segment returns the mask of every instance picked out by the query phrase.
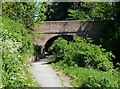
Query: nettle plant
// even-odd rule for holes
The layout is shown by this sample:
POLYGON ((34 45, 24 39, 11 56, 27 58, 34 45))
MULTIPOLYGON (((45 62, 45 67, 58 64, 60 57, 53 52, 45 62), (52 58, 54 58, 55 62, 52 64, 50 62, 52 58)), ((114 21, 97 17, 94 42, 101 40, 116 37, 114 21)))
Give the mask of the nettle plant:
POLYGON ((75 37, 74 36, 73 41, 69 42, 66 40, 62 38, 59 38, 56 40, 54 42, 50 48, 50 49, 56 57, 56 59, 63 60, 70 65, 77 65, 81 67, 85 67, 87 68, 91 67, 96 69, 100 69, 106 71, 112 69, 113 67, 112 58, 115 56, 110 52, 106 52, 106 50, 102 48, 100 47, 102 46, 98 46, 94 44, 91 44, 92 40, 90 38, 84 39, 81 37, 75 37))

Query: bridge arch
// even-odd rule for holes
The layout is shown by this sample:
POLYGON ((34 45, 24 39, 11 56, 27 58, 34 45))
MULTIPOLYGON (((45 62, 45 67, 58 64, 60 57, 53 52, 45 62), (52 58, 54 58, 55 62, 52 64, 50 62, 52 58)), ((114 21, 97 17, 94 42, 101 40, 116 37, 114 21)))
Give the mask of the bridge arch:
POLYGON ((72 21, 44 21, 43 23, 39 24, 35 24, 34 33, 38 33, 41 32, 42 37, 38 38, 39 37, 34 38, 34 44, 40 45, 42 46, 41 49, 41 53, 45 54, 44 53, 46 49, 47 52, 49 46, 54 40, 55 39, 59 36, 64 35, 68 35, 77 36, 75 35, 82 37, 89 37, 93 39, 95 41, 99 41, 99 39, 101 36, 100 32, 101 34, 103 30, 104 29, 108 29, 105 27, 108 27, 112 25, 108 23, 110 21, 86 21, 74 20, 72 21))
POLYGON ((54 36, 47 40, 47 42, 45 44, 45 52, 49 52, 49 50, 48 50, 51 45, 52 47, 53 42, 59 37, 61 37, 69 41, 72 41, 73 39, 73 35, 56 35, 58 36, 54 36))

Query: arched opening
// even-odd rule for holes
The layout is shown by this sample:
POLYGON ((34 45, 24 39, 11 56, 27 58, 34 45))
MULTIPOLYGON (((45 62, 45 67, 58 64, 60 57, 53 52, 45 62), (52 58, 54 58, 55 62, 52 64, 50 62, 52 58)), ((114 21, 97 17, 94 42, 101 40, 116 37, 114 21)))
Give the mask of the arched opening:
POLYGON ((57 35, 59 36, 55 36, 51 38, 46 42, 45 47, 45 52, 49 52, 47 53, 51 54, 48 49, 49 49, 50 45, 51 47, 53 43, 58 37, 61 37, 69 41, 72 41, 73 40, 73 36, 71 35, 57 35))

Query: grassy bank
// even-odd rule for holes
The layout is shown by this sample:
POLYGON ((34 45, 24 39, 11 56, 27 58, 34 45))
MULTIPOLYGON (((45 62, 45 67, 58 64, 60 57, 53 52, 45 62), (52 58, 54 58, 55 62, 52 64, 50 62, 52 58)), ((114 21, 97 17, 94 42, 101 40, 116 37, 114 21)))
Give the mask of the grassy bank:
POLYGON ((31 36, 28 32, 23 26, 18 23, 17 23, 10 19, 5 17, 2 17, 2 27, 1 34, 2 36, 0 40, 0 45, 2 49, 2 87, 9 88, 24 87, 36 87, 38 86, 35 81, 32 77, 30 73, 28 71, 27 64, 26 66, 26 61, 29 56, 33 55, 34 51, 34 47, 33 42, 31 36))

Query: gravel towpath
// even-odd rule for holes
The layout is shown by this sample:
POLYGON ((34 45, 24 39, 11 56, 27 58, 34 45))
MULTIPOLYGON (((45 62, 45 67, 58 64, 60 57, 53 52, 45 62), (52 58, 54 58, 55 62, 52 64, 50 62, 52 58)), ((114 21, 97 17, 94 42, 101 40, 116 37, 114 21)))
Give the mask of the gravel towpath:
POLYGON ((51 58, 53 57, 51 56, 47 56, 46 58, 42 59, 38 62, 36 62, 32 63, 32 66, 30 67, 29 68, 30 71, 33 75, 38 83, 38 85, 39 83, 41 87, 74 87, 68 83, 73 80, 72 79, 66 76, 61 72, 56 69, 52 69, 54 68, 49 64, 47 64, 47 61, 51 58))

